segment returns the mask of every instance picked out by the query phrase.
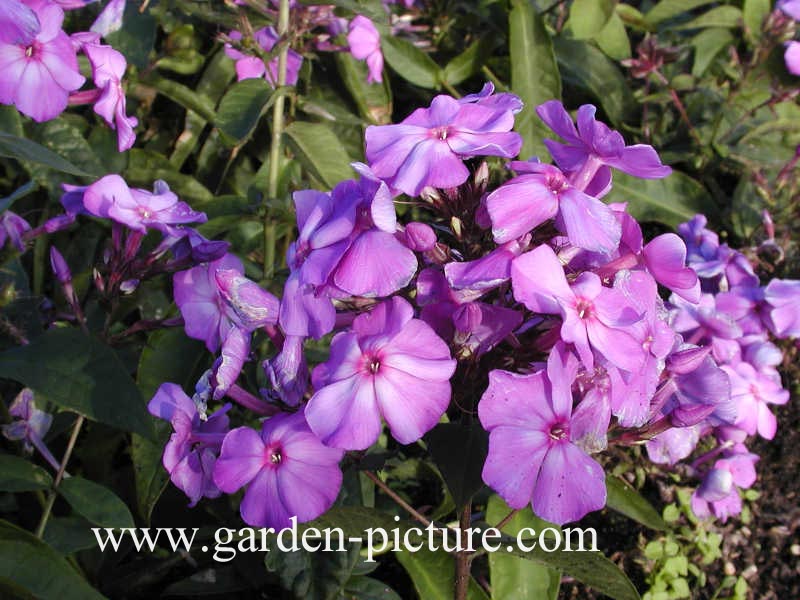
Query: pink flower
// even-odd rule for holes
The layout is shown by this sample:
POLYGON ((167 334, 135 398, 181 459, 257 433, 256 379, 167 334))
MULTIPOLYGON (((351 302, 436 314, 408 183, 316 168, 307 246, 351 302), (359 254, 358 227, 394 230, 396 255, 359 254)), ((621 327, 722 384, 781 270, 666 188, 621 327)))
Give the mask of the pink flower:
POLYGON ((28 5, 35 13, 41 28, 30 43, 0 43, 0 104, 14 104, 19 111, 39 122, 55 119, 67 106, 69 93, 81 87, 85 80, 79 73, 76 53, 69 38, 61 29, 64 16, 63 10, 57 5, 43 0, 29 0, 28 5))
POLYGON ((92 66, 93 78, 95 84, 100 92, 99 98, 95 104, 94 111, 104 119, 108 125, 118 133, 118 149, 121 153, 134 145, 135 135, 132 129, 138 125, 138 119, 126 116, 126 97, 120 81, 125 73, 127 64, 123 55, 109 46, 97 44, 85 44, 83 49, 92 66))
POLYGON ((352 56, 359 60, 366 60, 368 67, 368 83, 382 83, 383 57, 380 45, 380 35, 373 22, 365 16, 358 15, 349 24, 348 42, 352 56))

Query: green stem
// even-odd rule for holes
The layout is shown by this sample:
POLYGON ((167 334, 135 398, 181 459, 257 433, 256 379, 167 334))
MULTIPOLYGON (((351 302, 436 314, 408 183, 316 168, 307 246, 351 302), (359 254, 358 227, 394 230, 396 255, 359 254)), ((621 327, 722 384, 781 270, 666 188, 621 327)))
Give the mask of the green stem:
MULTIPOLYGON (((272 219, 270 205, 277 200, 284 116, 285 94, 281 94, 276 98, 273 110, 272 140, 270 150, 265 220, 264 225, 264 278, 272 277, 275 261, 276 225, 272 219)), ((283 38, 288 31, 289 21, 289 0, 280 0, 277 31, 279 38, 283 38)), ((286 85, 288 44, 283 44, 278 57, 278 79, 276 83, 276 90, 286 85)))
POLYGON ((445 90, 449 92, 453 97, 457 98, 457 99, 462 97, 462 96, 451 84, 444 80, 440 82, 445 89, 445 90))
POLYGON ((43 512, 35 533, 37 538, 42 539, 49 518, 57 495, 57 489, 63 478, 78 436, 84 421, 84 417, 80 414, 75 423, 58 471, 54 480, 52 488, 49 493, 43 512))

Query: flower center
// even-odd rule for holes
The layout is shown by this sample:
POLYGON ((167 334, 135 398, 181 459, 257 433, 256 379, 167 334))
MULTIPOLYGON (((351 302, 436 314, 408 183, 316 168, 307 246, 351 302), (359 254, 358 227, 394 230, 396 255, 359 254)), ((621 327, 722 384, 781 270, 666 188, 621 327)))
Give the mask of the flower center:
POLYGON ((372 374, 377 374, 380 368, 380 362, 377 358, 373 358, 369 363, 369 369, 372 374))
POLYGON ((579 298, 576 304, 576 311, 580 319, 587 319, 592 317, 593 311, 593 304, 591 301, 581 298, 579 298))
POLYGON ((568 187, 568 182, 562 175, 550 173, 551 174, 547 174, 545 181, 548 188, 552 194, 558 196, 562 192, 568 187))
POLYGON ((137 211, 141 217, 146 219, 150 218, 152 214, 150 210, 146 207, 140 206, 137 211))
POLYGON ((449 128, 446 126, 437 127, 432 129, 430 133, 431 137, 444 141, 447 139, 449 132, 449 128))
POLYGON ((35 58, 39 53, 39 45, 35 42, 28 46, 25 50, 25 54, 27 58, 35 58))
POLYGON ((567 437, 568 433, 568 429, 564 423, 559 422, 552 425, 549 434, 550 438, 557 441, 563 440, 567 437))
POLYGON ((282 461, 282 455, 280 449, 274 449, 270 454, 270 462, 275 465, 280 464, 282 461))

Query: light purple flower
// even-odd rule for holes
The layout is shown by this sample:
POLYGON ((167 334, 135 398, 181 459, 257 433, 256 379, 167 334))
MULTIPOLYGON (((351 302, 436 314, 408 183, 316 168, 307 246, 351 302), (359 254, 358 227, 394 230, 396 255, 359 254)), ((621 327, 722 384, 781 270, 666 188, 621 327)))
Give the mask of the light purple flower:
POLYGON ((478 412, 481 423, 490 433, 488 456, 482 472, 483 479, 513 508, 520 509, 530 503, 537 516, 558 525, 577 520, 589 512, 602 508, 606 502, 605 476, 602 467, 573 442, 572 386, 578 362, 561 347, 556 347, 548 360, 547 369, 526 376, 495 369, 489 373, 489 385, 479 403, 478 412))
POLYGON ((260 434, 247 426, 234 429, 224 439, 221 454, 214 467, 214 482, 225 493, 234 493, 243 486, 247 486, 240 508, 241 516, 247 524, 257 527, 270 527, 277 530, 291 526, 291 518, 296 517, 298 522, 310 521, 327 511, 336 499, 342 482, 342 474, 338 464, 343 455, 343 451, 323 445, 309 428, 303 415, 301 411, 294 414, 279 414, 263 422, 260 434))
POLYGON ((210 416, 206 420, 202 420, 194 403, 179 386, 173 383, 163 383, 148 404, 148 410, 152 415, 170 422, 174 431, 165 447, 162 462, 165 469, 169 472, 171 481, 190 498, 190 507, 195 506, 202 497, 215 498, 220 496, 221 492, 213 483, 213 468, 229 425, 226 413, 230 405, 225 406, 210 416))
POLYGON ((800 42, 792 40, 785 44, 784 59, 787 70, 792 74, 800 76, 800 42))
POLYGON ((90 28, 90 31, 98 33, 103 37, 106 37, 122 28, 126 2, 125 0, 111 0, 101 12, 90 28))
POLYGON ((32 9, 19 0, 4 0, 0 5, 0 44, 28 45, 32 43, 40 28, 38 17, 32 9))
POLYGON ((441 95, 434 98, 430 107, 418 109, 399 124, 368 127, 366 131, 366 157, 375 175, 388 183, 390 187, 412 196, 418 195, 425 186, 451 188, 462 184, 470 175, 461 159, 474 156, 498 156, 509 158, 517 155, 522 145, 522 138, 512 130, 514 123, 514 112, 504 105, 496 106, 484 101, 462 103, 449 96, 441 95))
POLYGON ((23 238, 23 234, 31 229, 30 225, 26 220, 10 210, 6 210, 0 216, 0 249, 4 246, 7 240, 20 252, 25 252, 25 242, 23 238))
POLYGON ((14 104, 19 111, 39 122, 56 118, 67 106, 69 93, 81 87, 86 79, 80 75, 76 53, 69 38, 61 29, 64 17, 63 10, 57 5, 44 0, 32 0, 27 4, 36 14, 40 27, 32 41, 16 43, 0 42, 0 104, 14 104))
POLYGON ((204 341, 209 351, 216 352, 230 331, 232 324, 227 312, 216 281, 216 270, 233 270, 241 274, 245 271, 240 260, 232 254, 227 254, 221 258, 206 264, 199 265, 191 269, 175 273, 173 277, 174 299, 184 319, 186 333, 189 337, 204 341))
POLYGON ((750 488, 756 480, 755 464, 759 459, 757 455, 747 452, 743 445, 738 444, 733 450, 726 453, 726 457, 716 461, 713 468, 707 473, 702 483, 693 494, 691 500, 692 511, 698 518, 705 518, 713 514, 724 523, 728 517, 741 513, 742 505, 738 488, 750 488))
POLYGON ((10 423, 2 425, 1 429, 4 437, 10 440, 21 441, 26 452, 31 453, 35 447, 49 464, 58 472, 60 465, 45 444, 44 439, 52 424, 52 415, 37 408, 32 389, 24 388, 17 395, 7 411, 14 418, 10 423))
POLYGON ((528 173, 514 178, 490 193, 486 200, 486 206, 492 226, 492 233, 497 243, 503 243, 520 237, 548 220, 558 217, 558 222, 573 245, 594 252, 610 253, 617 248, 621 235, 620 225, 613 212, 606 204, 572 186, 564 174, 557 168, 551 165, 530 163, 528 173))
POLYGON ((368 83, 382 83, 383 57, 380 44, 380 35, 373 22, 363 15, 357 15, 350 23, 347 38, 352 56, 358 60, 366 60, 368 68, 368 83))
POLYGON ((777 0, 775 7, 783 12, 794 20, 796 21, 800 21, 800 0, 777 0))
POLYGON ((789 399, 789 392, 782 387, 780 377, 777 373, 773 376, 758 372, 748 363, 742 362, 735 366, 724 365, 722 368, 730 378, 732 399, 737 406, 736 426, 751 435, 758 433, 761 437, 769 440, 773 439, 777 430, 777 420, 774 414, 769 410, 769 404, 784 405, 789 399))
MULTIPOLYGON (((276 87, 278 79, 278 58, 272 58, 267 66, 261 57, 247 54, 233 48, 230 44, 226 44, 225 51, 226 55, 236 61, 237 80, 266 77, 271 86, 276 87)), ((286 85, 296 85, 303 57, 293 50, 289 49, 287 55, 286 85)), ((254 32, 255 42, 266 52, 270 52, 277 42, 279 38, 273 27, 265 27, 254 32)), ((243 37, 240 31, 233 31, 229 32, 229 37, 236 41, 241 41, 243 37)))
POLYGON ((455 371, 455 361, 451 359, 449 349, 427 323, 413 317, 413 309, 405 299, 394 297, 355 319, 351 330, 337 334, 332 340, 330 359, 315 368, 312 377, 316 391, 305 410, 310 427, 327 445, 350 450, 367 448, 377 440, 381 430, 381 416, 385 419, 394 438, 404 445, 414 442, 435 425, 449 405, 451 393, 449 379, 455 371))
POLYGON ((280 352, 276 357, 263 363, 264 370, 270 381, 275 395, 288 406, 298 406, 303 399, 309 384, 309 372, 304 352, 304 336, 286 336, 280 352))
POLYGON ((618 169, 630 175, 642 178, 663 178, 671 173, 670 167, 663 165, 655 150, 649 145, 641 144, 626 146, 622 135, 595 119, 596 107, 592 105, 582 105, 577 111, 577 128, 561 102, 554 99, 537 107, 536 112, 546 125, 562 138, 565 143, 545 139, 544 142, 557 164, 562 170, 571 174, 574 186, 581 190, 607 186, 598 186, 598 181, 610 181, 609 167, 618 169))
POLYGON ((647 441, 646 446, 648 456, 652 462, 659 464, 667 464, 672 465, 689 456, 694 450, 700 438, 702 431, 702 424, 680 428, 676 427, 666 430, 647 441))
POLYGON ((800 280, 788 280, 772 279, 764 289, 764 297, 767 307, 767 323, 774 335, 780 338, 800 338, 800 280))
POLYGON ((581 360, 588 369, 594 366, 593 349, 616 366, 627 371, 636 372, 642 367, 646 356, 642 341, 636 339, 630 326, 643 318, 619 290, 603 286, 599 277, 591 272, 582 272, 572 284, 568 284, 562 265, 551 248, 546 245, 542 245, 518 257, 512 263, 511 273, 514 297, 534 312, 545 314, 557 314, 562 316, 561 337, 565 342, 574 343, 581 360))
POLYGON ((83 205, 88 212, 95 216, 111 219, 143 234, 148 229, 155 229, 169 234, 169 226, 197 222, 201 223, 207 220, 205 214, 196 212, 173 193, 165 182, 159 180, 154 183, 154 192, 128 187, 127 183, 118 175, 113 174, 105 176, 86 188, 83 195, 83 205))
POLYGON ((123 55, 111 47, 97 44, 84 44, 83 49, 91 65, 94 82, 101 94, 94 106, 94 111, 104 119, 109 126, 117 131, 118 137, 118 151, 123 152, 131 147, 136 140, 132 129, 138 125, 138 119, 126 115, 126 98, 121 84, 127 65, 126 61, 123 55))

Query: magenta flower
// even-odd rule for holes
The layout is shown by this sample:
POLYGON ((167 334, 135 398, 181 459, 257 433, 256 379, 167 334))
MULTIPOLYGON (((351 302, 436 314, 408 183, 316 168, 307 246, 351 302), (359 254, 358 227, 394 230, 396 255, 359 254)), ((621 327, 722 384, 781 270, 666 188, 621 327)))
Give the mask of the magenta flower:
POLYGON ((412 196, 418 195, 425 186, 452 188, 461 184, 468 178, 469 172, 462 159, 474 156, 498 156, 509 158, 517 155, 522 145, 522 138, 511 130, 514 124, 514 113, 503 102, 497 107, 487 100, 462 103, 449 96, 441 95, 434 98, 429 108, 418 109, 399 124, 368 127, 366 131, 366 157, 375 175, 388 183, 390 187, 412 196))
POLYGON ((58 5, 42 0, 28 2, 39 21, 40 27, 33 40, 27 43, 0 43, 0 104, 14 104, 20 112, 39 122, 55 118, 67 107, 69 93, 81 87, 86 79, 80 75, 76 53, 69 38, 61 29, 64 16, 63 11, 58 5))
POLYGON ((616 249, 620 241, 621 231, 620 225, 613 212, 606 204, 572 186, 562 172, 554 166, 544 164, 526 163, 528 173, 516 177, 489 194, 486 200, 486 206, 492 226, 492 232, 496 243, 503 243, 518 238, 545 222, 558 216, 558 222, 572 244, 580 248, 595 252, 609 253, 616 249))
POLYGON ((773 439, 777 430, 777 421, 775 416, 769 409, 770 404, 782 405, 787 403, 790 396, 789 391, 782 387, 780 377, 776 372, 772 376, 757 371, 748 363, 742 362, 734 367, 726 365, 721 368, 729 375, 731 388, 731 397, 736 406, 736 420, 734 424, 751 435, 758 433, 761 437, 769 440, 773 439))
POLYGON ((603 286, 599 277, 591 272, 582 272, 572 284, 568 284, 562 265, 551 248, 546 245, 542 245, 516 258, 512 264, 511 273, 514 297, 534 312, 545 314, 557 314, 562 316, 561 337, 565 342, 573 343, 582 361, 587 368, 592 368, 594 364, 593 349, 614 365, 627 371, 636 372, 642 367, 646 357, 643 342, 634 337, 635 329, 630 327, 643 318, 619 290, 603 286))
POLYGON ((298 522, 310 521, 327 511, 336 499, 342 482, 342 474, 338 464, 343 455, 343 451, 323 445, 309 428, 303 415, 300 411, 294 414, 279 414, 265 421, 259 434, 246 426, 234 429, 224 439, 221 454, 214 467, 214 481, 223 492, 233 493, 244 486, 248 486, 240 507, 241 516, 247 524, 257 527, 270 527, 276 530, 291 526, 291 518, 296 517, 298 522))
POLYGON ((775 7, 783 12, 794 20, 796 21, 800 21, 800 0, 777 0, 775 7))
POLYGON ((164 181, 159 180, 154 183, 154 192, 128 187, 127 183, 118 175, 106 175, 85 189, 83 196, 83 205, 90 214, 100 217, 111 219, 143 234, 148 229, 155 229, 169 234, 170 226, 196 222, 206 222, 206 216, 191 209, 188 204, 179 200, 164 181))
POLYGON ((136 139, 132 129, 138 125, 138 119, 126 116, 126 97, 120 81, 125 73, 127 64, 123 55, 111 47, 97 44, 84 44, 83 49, 92 66, 93 80, 99 91, 100 95, 94 107, 95 112, 102 117, 111 128, 116 130, 118 135, 118 151, 123 152, 131 147, 136 139))
POLYGON ((605 476, 602 467, 573 442, 572 385, 578 362, 560 346, 554 349, 549 358, 546 370, 527 375, 494 370, 489 373, 489 385, 477 406, 481 425, 490 432, 488 456, 482 472, 483 479, 513 508, 520 509, 530 503, 537 516, 557 524, 578 520, 589 512, 602 508, 606 502, 605 476))
POLYGON ((227 405, 211 415, 205 420, 201 420, 196 406, 180 387, 173 383, 165 383, 160 386, 148 405, 148 410, 152 415, 170 422, 174 431, 165 447, 162 462, 165 469, 169 472, 172 483, 186 494, 190 500, 190 507, 194 507, 201 498, 218 498, 221 493, 213 481, 214 466, 228 428, 227 405))
POLYGON ((655 150, 650 145, 640 144, 626 147, 624 139, 620 133, 611 129, 603 123, 595 120, 596 107, 592 105, 582 105, 577 111, 577 128, 561 102, 552 99, 536 108, 536 112, 545 124, 563 139, 567 143, 559 143, 545 138, 544 142, 557 164, 562 170, 571 174, 572 184, 581 190, 599 188, 597 181, 610 181, 609 167, 618 169, 630 175, 642 178, 663 178, 671 173, 670 167, 663 165, 655 150))
POLYGON ((30 45, 40 30, 39 20, 35 12, 19 0, 5 0, 0 6, 0 44, 30 45))
POLYGON ((350 23, 347 38, 352 56, 358 60, 366 60, 368 68, 368 83, 381 83, 383 66, 384 61, 380 45, 380 35, 373 22, 363 15, 357 15, 350 23))
MULTIPOLYGON (((278 58, 273 58, 266 66, 262 57, 246 54, 234 48, 229 44, 225 45, 225 54, 236 62, 237 81, 245 79, 266 77, 269 84, 273 87, 277 87, 278 75, 278 58)), ((300 68, 303 60, 302 56, 290 48, 287 55, 286 85, 296 85, 300 68)), ((255 42, 266 52, 270 52, 279 39, 275 30, 271 27, 265 27, 254 32, 255 42)), ((233 31, 229 32, 229 37, 235 41, 241 41, 243 37, 240 31, 233 31)))
POLYGON ((784 59, 787 70, 794 75, 800 75, 800 42, 792 40, 785 44, 784 59))
POLYGON ((457 366, 447 346, 426 323, 413 317, 413 309, 405 299, 394 297, 355 319, 350 331, 339 333, 332 339, 330 359, 315 368, 312 377, 316 392, 306 408, 306 417, 311 428, 326 445, 351 450, 367 448, 377 440, 381 430, 381 416, 385 419, 395 439, 404 445, 416 441, 436 424, 449 405, 451 390, 449 379, 457 366))

